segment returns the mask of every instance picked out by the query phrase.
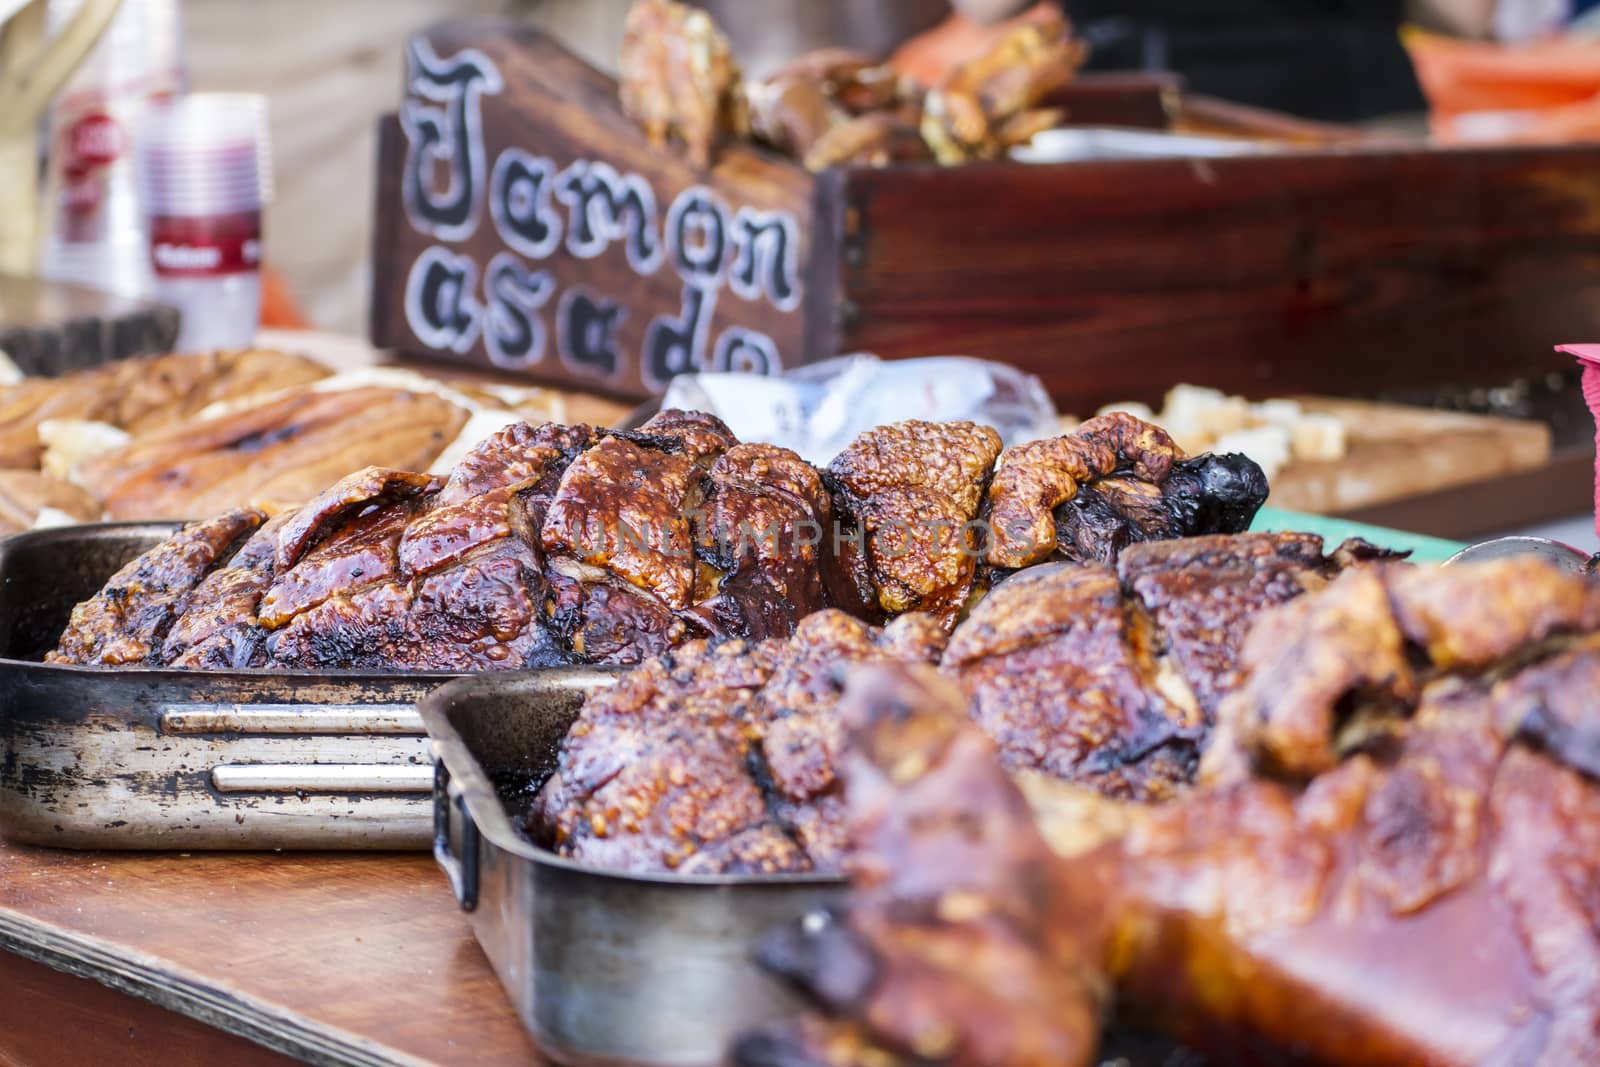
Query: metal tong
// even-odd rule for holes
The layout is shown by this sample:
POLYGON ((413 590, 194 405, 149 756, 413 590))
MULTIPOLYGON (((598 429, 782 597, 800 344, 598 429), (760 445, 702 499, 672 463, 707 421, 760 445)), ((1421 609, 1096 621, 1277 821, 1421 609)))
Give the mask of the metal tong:
POLYGON ((1449 558, 1443 565, 1447 566, 1465 563, 1476 563, 1527 555, 1539 557, 1570 573, 1581 574, 1600 574, 1600 555, 1591 556, 1570 545, 1546 538, 1531 536, 1506 536, 1470 545, 1449 558))

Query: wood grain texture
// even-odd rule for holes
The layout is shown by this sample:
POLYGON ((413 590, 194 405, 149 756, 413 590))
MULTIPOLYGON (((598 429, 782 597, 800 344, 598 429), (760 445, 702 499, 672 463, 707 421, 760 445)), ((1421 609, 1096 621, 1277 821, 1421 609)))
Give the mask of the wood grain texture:
POLYGON ((1509 478, 1495 478, 1428 492, 1372 506, 1351 509, 1338 517, 1457 540, 1469 541, 1504 532, 1508 526, 1526 527, 1588 514, 1593 508, 1594 449, 1589 446, 1571 446, 1557 449, 1547 464, 1509 478))
MULTIPOLYGON (((702 181, 728 204, 790 211, 799 222, 803 306, 789 313, 721 291, 709 334, 742 324, 773 337, 787 365, 863 350, 891 358, 957 353, 1009 362, 1038 373, 1063 409, 1081 409, 1112 400, 1153 399, 1174 381, 1190 381, 1256 396, 1303 392, 1356 395, 1417 385, 1497 383, 1559 364, 1553 340, 1600 333, 1600 146, 1439 149, 1371 138, 1341 143, 1355 133, 1204 100, 1175 101, 1176 84, 1151 80, 1079 84, 1066 94, 1078 117, 1178 126, 1292 141, 1296 150, 1237 158, 836 170, 817 176, 747 147, 730 148, 704 173, 649 143, 618 108, 614 83, 538 34, 503 23, 463 22, 429 31, 439 57, 476 46, 495 63, 507 87, 482 99, 485 160, 514 145, 566 166, 573 159, 601 160, 648 178, 663 212, 677 193, 702 181)), ((590 260, 558 250, 540 260, 563 292, 576 287, 610 297, 626 309, 615 346, 627 365, 614 378, 576 369, 549 355, 522 373, 633 398, 660 388, 638 375, 642 340, 653 318, 679 313, 685 289, 670 265, 639 275, 614 248, 590 260)), ((408 325, 402 300, 409 267, 431 243, 407 223, 400 208, 405 136, 390 124, 383 140, 372 330, 377 342, 415 352, 429 349, 408 325)), ((447 244, 483 265, 502 245, 485 220, 471 236, 447 244)), ((486 359, 481 339, 464 358, 486 359)))
POLYGON ((208 1067, 222 1063, 232 1067, 288 1067, 295 1059, 112 989, 93 980, 74 976, 8 952, 0 952, 0 986, 6 993, 0 1000, 0 1063, 10 1067, 100 1067, 109 1063, 122 1067, 208 1067))
POLYGON ((1012 362, 1040 375, 1063 410, 1081 410, 1119 399, 1154 399, 1174 381, 1189 381, 1255 396, 1308 392, 1348 395, 1410 385, 1503 380, 1559 364, 1551 338, 1600 334, 1600 146, 1563 148, 1458 150, 1368 148, 1213 160, 1152 160, 1018 167, 999 165, 848 172, 841 295, 846 310, 836 347, 895 356, 957 353, 1012 362))
MULTIPOLYGON (((468 20, 439 26, 424 35, 437 56, 450 57, 475 47, 490 59, 504 80, 503 91, 482 96, 483 156, 490 168, 504 149, 519 148, 551 161, 558 171, 577 160, 602 161, 621 173, 643 176, 656 194, 656 233, 660 239, 670 205, 681 192, 699 184, 711 189, 731 213, 741 207, 791 213, 797 222, 797 276, 807 280, 816 183, 796 164, 748 146, 727 147, 708 171, 698 171, 675 150, 655 148, 619 107, 616 83, 532 28, 497 20, 468 20)), ((615 301, 626 311, 617 328, 616 349, 623 361, 618 373, 607 375, 567 363, 551 350, 522 373, 529 379, 574 385, 618 396, 643 398, 661 390, 641 376, 640 355, 650 323, 659 315, 678 315, 684 301, 684 284, 669 257, 649 275, 631 270, 620 242, 594 258, 574 257, 565 245, 527 265, 550 270, 558 290, 545 309, 545 323, 554 341, 559 296, 577 289, 615 301)), ((481 273, 494 255, 507 249, 484 206, 474 233, 459 240, 441 241, 417 231, 406 218, 402 190, 406 137, 392 118, 381 125, 371 332, 375 344, 408 352, 486 363, 489 357, 481 338, 463 355, 444 352, 421 341, 406 319, 404 298, 410 266, 425 249, 438 244, 475 260, 481 273)), ((805 309, 781 311, 765 300, 746 300, 724 287, 719 293, 707 337, 715 340, 729 325, 758 330, 772 339, 787 366, 800 361, 807 347, 805 309)), ((554 208, 564 222, 570 217, 566 207, 554 208)))
POLYGON ((1551 457, 1551 432, 1545 423, 1326 398, 1297 397, 1303 411, 1333 415, 1347 428, 1348 454, 1339 460, 1291 463, 1272 479, 1271 505, 1287 509, 1318 514, 1342 514, 1422 494, 1498 478, 1509 493, 1512 476, 1543 467, 1551 457))
POLYGON ((1043 104, 1063 109, 1069 122, 1074 124, 1159 129, 1168 129, 1184 95, 1181 77, 1171 73, 1115 72, 1094 72, 1079 75, 1049 95, 1043 104))
POLYGON ((1372 135, 1358 128, 1310 120, 1199 94, 1182 94, 1172 114, 1171 128, 1180 132, 1204 135, 1242 137, 1307 145, 1322 145, 1372 140, 1372 135))
POLYGON ((537 1064, 539 1060, 431 857, 412 855, 351 856, 79 853, 0 845, 0 946, 80 973, 293 1056, 336 1064, 537 1064))

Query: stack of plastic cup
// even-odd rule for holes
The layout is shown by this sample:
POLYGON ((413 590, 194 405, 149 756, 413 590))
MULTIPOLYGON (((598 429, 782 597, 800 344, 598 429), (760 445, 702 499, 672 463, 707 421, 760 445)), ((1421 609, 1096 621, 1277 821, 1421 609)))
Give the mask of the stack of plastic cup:
POLYGON ((178 348, 190 352, 251 345, 259 321, 262 214, 271 190, 266 98, 258 95, 204 93, 181 97, 151 116, 145 127, 140 156, 149 233, 149 252, 157 299, 179 308, 183 316, 178 348))
MULTIPOLYGON (((45 277, 132 296, 148 294, 151 285, 148 244, 134 155, 140 128, 153 108, 185 90, 180 0, 124 0, 103 36, 52 104, 49 117, 49 161, 46 182, 46 231, 41 248, 40 271, 45 277)), ((49 0, 47 25, 50 35, 58 35, 82 5, 82 0, 49 0)))

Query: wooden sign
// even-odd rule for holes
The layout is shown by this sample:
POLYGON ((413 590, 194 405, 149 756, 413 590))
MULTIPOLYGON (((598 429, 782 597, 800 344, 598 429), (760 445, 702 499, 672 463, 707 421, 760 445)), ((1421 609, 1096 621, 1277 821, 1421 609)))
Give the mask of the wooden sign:
POLYGON ((751 150, 729 150, 707 174, 648 144, 617 106, 616 85, 532 29, 501 21, 447 24, 412 39, 407 56, 407 92, 399 114, 381 129, 381 176, 373 317, 373 337, 381 346, 469 361, 550 381, 633 397, 660 392, 671 375, 690 370, 780 371, 807 352, 806 269, 811 253, 813 179, 799 167, 751 150))
POLYGON ((1038 374, 1063 410, 1087 411, 1108 400, 1155 400, 1175 382, 1193 382, 1253 396, 1306 392, 1359 395, 1417 386, 1490 383, 1566 366, 1553 344, 1600 334, 1600 146, 1437 149, 1420 144, 1349 140, 1349 133, 1183 97, 1170 82, 1079 79, 1058 100, 1073 115, 1123 124, 1159 122, 1278 140, 1278 150, 1235 157, 835 169, 817 175, 749 146, 726 148, 708 172, 650 144, 619 108, 615 83, 525 25, 491 20, 447 23, 413 40, 402 109, 382 126, 371 331, 376 344, 410 354, 488 365, 543 381, 634 399, 659 393, 673 373, 710 370, 775 371, 842 353, 871 352, 887 358, 953 354, 1004 361, 1038 374))

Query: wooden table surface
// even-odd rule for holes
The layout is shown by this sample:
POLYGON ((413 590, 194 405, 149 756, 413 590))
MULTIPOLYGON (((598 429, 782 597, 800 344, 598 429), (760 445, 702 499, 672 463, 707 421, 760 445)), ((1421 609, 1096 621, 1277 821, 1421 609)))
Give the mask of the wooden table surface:
MULTIPOLYGON (((531 1064, 541 1062, 431 857, 423 854, 155 854, 59 851, 0 845, 0 941, 7 977, 5 1001, 18 986, 45 1010, 63 998, 82 999, 67 1033, 35 1034, 0 1008, 0 1065, 104 1063, 106 1035, 89 1033, 103 1023, 120 1039, 141 1039, 144 1058, 120 1051, 116 1062, 264 1064, 281 1061, 258 1045, 321 1064, 531 1064), (129 999, 122 1010, 152 1011, 138 1023, 94 1002, 106 986, 160 1006, 161 1012, 129 999), (196 1059, 183 1055, 202 1036, 233 1043, 233 1051, 196 1059), (63 992, 50 987, 60 971, 91 982, 61 978, 63 992), (209 1031, 198 1036, 195 1018, 209 1031)), ((60 1030, 41 1014, 34 1030, 60 1030)))

